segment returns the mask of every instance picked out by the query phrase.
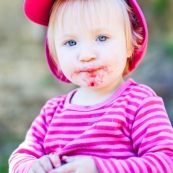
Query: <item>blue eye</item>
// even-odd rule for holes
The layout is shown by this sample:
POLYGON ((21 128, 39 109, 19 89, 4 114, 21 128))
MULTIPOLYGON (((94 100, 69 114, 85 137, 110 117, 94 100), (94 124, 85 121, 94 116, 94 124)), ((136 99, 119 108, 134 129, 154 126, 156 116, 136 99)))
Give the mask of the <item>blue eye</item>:
POLYGON ((77 44, 76 41, 72 40, 70 40, 66 42, 65 45, 68 44, 68 46, 75 46, 77 44))
POLYGON ((99 41, 103 42, 107 40, 109 38, 107 36, 101 35, 102 36, 98 36, 96 40, 99 41))

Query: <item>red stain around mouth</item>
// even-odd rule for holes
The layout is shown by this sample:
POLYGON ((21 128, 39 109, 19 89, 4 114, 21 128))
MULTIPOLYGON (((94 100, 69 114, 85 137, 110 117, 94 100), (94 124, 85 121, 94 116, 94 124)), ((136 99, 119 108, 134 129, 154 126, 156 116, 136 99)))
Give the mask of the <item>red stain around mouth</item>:
POLYGON ((103 73, 104 71, 108 71, 107 68, 108 67, 102 67, 98 68, 89 68, 77 70, 71 75, 72 79, 74 76, 81 75, 82 75, 81 77, 83 78, 80 78, 84 80, 88 87, 96 87, 101 83, 103 82, 103 77, 104 77, 103 73), (99 71, 102 70, 101 72, 99 71))
POLYGON ((99 85, 99 84, 103 82, 102 79, 103 79, 103 75, 102 74, 98 74, 93 72, 89 74, 86 81, 89 81, 87 82, 89 87, 95 87, 99 85))
POLYGON ((91 82, 90 81, 89 86, 94 87, 95 86, 95 82, 91 82))

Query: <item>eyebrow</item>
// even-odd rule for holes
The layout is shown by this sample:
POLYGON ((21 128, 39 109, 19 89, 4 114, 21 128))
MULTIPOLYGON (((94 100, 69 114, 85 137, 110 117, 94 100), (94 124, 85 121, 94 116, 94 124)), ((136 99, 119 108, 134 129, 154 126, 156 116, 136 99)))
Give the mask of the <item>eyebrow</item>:
POLYGON ((75 39, 75 35, 71 33, 66 33, 68 34, 64 34, 58 37, 57 37, 60 42, 63 41, 65 41, 69 39, 75 39))
MULTIPOLYGON (((96 27, 98 28, 90 29, 90 31, 94 36, 95 33, 104 32, 108 32, 112 31, 108 28, 102 27, 96 27)), ((69 31, 70 32, 63 33, 63 38, 66 37, 75 37, 76 34, 77 36, 77 31, 76 33, 69 31)))
MULTIPOLYGON (((113 31, 112 30, 108 25, 107 27, 103 26, 96 26, 96 24, 93 28, 92 26, 89 28, 86 27, 87 31, 88 29, 91 34, 91 36, 94 36, 98 34, 98 35, 101 34, 106 34, 110 35, 108 34, 113 31)), ((64 32, 64 30, 61 31, 62 34, 61 35, 57 37, 57 39, 59 42, 63 42, 68 40, 71 39, 75 39, 79 36, 77 36, 78 34, 78 30, 74 30, 76 31, 74 33, 72 28, 72 30, 68 29, 68 30, 64 32)))

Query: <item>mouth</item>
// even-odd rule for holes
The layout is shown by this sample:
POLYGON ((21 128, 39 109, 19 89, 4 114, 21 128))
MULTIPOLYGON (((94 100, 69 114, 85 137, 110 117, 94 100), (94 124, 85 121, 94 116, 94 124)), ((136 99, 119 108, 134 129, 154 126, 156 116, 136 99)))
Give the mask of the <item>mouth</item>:
POLYGON ((84 85, 87 85, 89 87, 95 87, 100 85, 103 81, 104 76, 109 72, 108 67, 108 66, 103 65, 101 66, 91 66, 87 67, 79 68, 75 70, 71 77, 73 78, 77 78, 81 80, 80 81, 84 82, 84 85))
POLYGON ((101 70, 105 69, 105 67, 94 67, 86 68, 88 67, 81 69, 80 69, 75 72, 78 73, 93 73, 98 71, 101 70))

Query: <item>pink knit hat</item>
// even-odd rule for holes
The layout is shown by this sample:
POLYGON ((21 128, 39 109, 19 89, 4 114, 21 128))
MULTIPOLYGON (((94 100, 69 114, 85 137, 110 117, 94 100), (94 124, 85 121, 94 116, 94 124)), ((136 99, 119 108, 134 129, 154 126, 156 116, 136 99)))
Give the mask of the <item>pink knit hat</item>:
MULTIPOLYGON (((24 0, 24 11, 27 17, 32 21, 36 23, 47 27, 49 22, 50 12, 54 3, 57 0, 24 0)), ((129 72, 128 74, 133 72, 137 67, 141 61, 145 54, 147 48, 148 40, 148 31, 146 21, 144 16, 136 0, 128 0, 128 1, 134 12, 137 19, 138 19, 138 23, 137 25, 143 28, 143 42, 141 47, 133 53, 133 60, 129 65, 129 72)), ((70 83, 70 81, 66 78, 62 72, 55 63, 49 52, 48 44, 47 43, 47 38, 45 46, 47 61, 50 69, 54 76, 61 81, 64 82, 70 83)))

